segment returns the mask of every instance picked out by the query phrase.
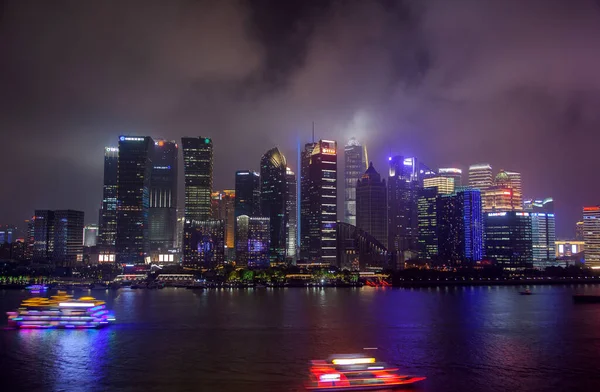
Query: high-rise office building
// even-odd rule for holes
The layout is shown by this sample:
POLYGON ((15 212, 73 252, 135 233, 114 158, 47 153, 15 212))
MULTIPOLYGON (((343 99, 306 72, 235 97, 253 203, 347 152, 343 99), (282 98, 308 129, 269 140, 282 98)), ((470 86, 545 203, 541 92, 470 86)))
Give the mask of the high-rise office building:
POLYGON ((388 247, 393 259, 392 263, 401 267, 405 261, 416 256, 418 249, 417 241, 418 233, 418 225, 417 200, 422 181, 416 158, 405 158, 401 156, 389 157, 388 198, 388 247))
POLYGON ((523 209, 523 201, 519 190, 514 187, 507 172, 501 170, 494 179, 494 184, 482 192, 484 211, 489 212, 510 211, 523 209))
POLYGON ((287 235, 286 244, 286 259, 291 262, 295 262, 297 254, 297 246, 298 248, 297 239, 297 181, 295 173, 288 167, 286 169, 286 186, 287 190, 286 199, 286 237, 287 235))
POLYGON ((148 226, 150 186, 154 141, 149 137, 120 136, 119 142, 117 190, 117 231, 115 244, 116 248, 116 257, 117 263, 128 264, 143 263, 148 249, 148 226))
POLYGON ((438 195, 436 202, 436 210, 438 242, 438 259, 441 264, 459 265, 472 264, 482 260, 483 256, 483 220, 480 190, 468 188, 451 195, 438 195))
POLYGON ((99 244, 105 249, 114 249, 117 230, 117 182, 118 160, 118 147, 105 147, 104 154, 103 200, 102 201, 99 222, 99 244))
POLYGON ((224 191, 212 192, 212 218, 214 219, 223 220, 225 227, 225 245, 227 249, 233 250, 235 246, 234 241, 235 231, 235 206, 236 194, 234 190, 222 190, 224 191))
POLYGON ((268 151, 262 156, 260 166, 261 198, 260 196, 261 215, 270 218, 270 255, 272 263, 281 263, 285 261, 285 255, 287 247, 286 224, 286 197, 288 192, 286 182, 286 174, 287 162, 285 157, 278 148, 273 148, 268 151))
POLYGON ((92 224, 84 226, 83 239, 83 246, 85 247, 89 247, 96 246, 98 241, 98 234, 99 230, 98 225, 92 224))
POLYGON ((34 240, 32 257, 34 262, 48 262, 52 259, 54 243, 54 211, 50 210, 35 210, 33 220, 34 232, 33 234, 34 240))
POLYGON ((366 154, 366 146, 362 146, 355 138, 351 138, 346 145, 344 150, 345 166, 345 175, 344 179, 345 191, 344 221, 352 225, 356 225, 356 188, 357 182, 361 177, 367 168, 366 154))
POLYGON ((534 266, 544 268, 550 265, 549 262, 555 260, 555 243, 556 239, 555 222, 555 217, 554 213, 534 212, 530 213, 532 225, 532 254, 534 266))
POLYGON ((578 241, 584 241, 584 222, 582 221, 578 221, 577 223, 576 221, 575 234, 575 239, 578 241))
POLYGON ((336 230, 337 247, 336 245, 337 258, 336 260, 338 268, 346 270, 357 271, 369 271, 385 269, 389 268, 389 255, 385 246, 371 235, 353 225, 343 222, 338 222, 336 230))
POLYGON ((455 187, 454 182, 454 178, 448 177, 437 176, 435 177, 425 178, 423 181, 423 188, 436 188, 438 194, 450 194, 454 193, 455 187))
POLYGON ((600 268, 600 206, 583 207, 583 233, 585 245, 585 262, 586 266, 596 269, 600 268))
POLYGON ((501 212, 488 212, 484 214, 485 239, 486 257, 501 267, 511 270, 531 267, 533 259, 532 236, 532 223, 530 213, 519 211, 503 211, 501 212))
POLYGON ((265 217, 250 217, 246 215, 242 215, 237 218, 236 249, 236 260, 238 266, 243 266, 264 268, 270 266, 269 253, 269 241, 270 235, 269 218, 265 217))
POLYGON ((356 221, 356 225, 359 229, 363 230, 371 235, 387 248, 387 230, 388 226, 387 217, 387 191, 386 182, 374 168, 371 162, 368 168, 357 182, 356 189, 356 204, 357 210, 356 221))
POLYGON ((182 137, 182 145, 184 165, 185 191, 185 218, 190 221, 195 220, 199 221, 204 220, 209 220, 211 215, 211 196, 213 185, 213 143, 210 138, 202 137, 182 137))
POLYGON ((437 204, 437 198, 438 196, 436 188, 425 188, 420 190, 417 203, 418 215, 418 249, 419 259, 435 261, 438 257, 438 230, 437 223, 438 219, 437 204))
POLYGON ((523 200, 522 182, 521 173, 510 171, 504 171, 508 177, 508 179, 512 188, 514 189, 515 193, 515 197, 519 198, 521 199, 516 201, 521 204, 523 200))
POLYGON ((71 210, 56 210, 54 213, 54 242, 52 260, 55 265, 66 266, 73 266, 83 261, 83 240, 84 218, 84 212, 71 210))
POLYGON ((177 203, 178 155, 178 144, 174 141, 156 140, 154 144, 152 163, 152 169, 150 185, 149 228, 148 232, 150 249, 165 251, 173 248, 176 240, 177 203))
POLYGON ((310 202, 308 222, 309 238, 309 261, 332 265, 336 263, 336 234, 337 212, 337 146, 335 141, 325 140, 319 140, 311 153, 308 174, 310 182, 309 198, 310 202))
POLYGON ((225 239, 224 222, 221 220, 186 221, 184 236, 184 245, 183 254, 184 252, 183 267, 191 269, 212 269, 223 265, 225 261, 225 239))
POLYGON ((483 191, 487 189, 493 185, 493 181, 492 168, 490 164, 486 163, 479 164, 474 164, 469 167, 469 187, 479 189, 483 191))
POLYGON ((260 178, 259 174, 253 171, 246 170, 242 171, 237 171, 235 179, 235 218, 242 215, 257 216, 260 214, 260 178))
POLYGON ((438 171, 438 175, 441 177, 453 178, 454 180, 454 187, 457 188, 461 186, 462 186, 462 170, 458 168, 439 168, 438 171))
POLYGON ((306 144, 301 152, 300 183, 300 217, 299 222, 300 224, 298 228, 300 232, 300 257, 307 260, 310 256, 309 254, 310 244, 310 235, 309 224, 311 220, 310 210, 311 208, 311 203, 310 190, 312 185, 310 176, 309 176, 312 151, 314 150, 316 143, 312 142, 306 144))

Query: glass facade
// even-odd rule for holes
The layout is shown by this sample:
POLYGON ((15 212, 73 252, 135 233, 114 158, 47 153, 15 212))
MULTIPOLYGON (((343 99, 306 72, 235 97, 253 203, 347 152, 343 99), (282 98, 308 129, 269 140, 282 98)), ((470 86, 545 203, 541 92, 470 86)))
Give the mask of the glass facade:
POLYGON ((380 243, 387 248, 387 189, 385 181, 375 169, 371 163, 366 171, 358 181, 356 188, 356 200, 357 206, 356 227, 370 234, 380 243))
POLYGON ((269 256, 269 251, 270 247, 269 240, 270 236, 269 217, 250 217, 246 215, 242 215, 237 218, 236 249, 236 261, 238 266, 247 266, 253 268, 263 268, 268 267, 270 263, 269 256))
POLYGON ((366 147, 363 147, 355 138, 351 138, 346 145, 344 151, 345 167, 344 186, 345 197, 344 206, 344 221, 352 225, 356 225, 356 216, 357 212, 356 199, 356 189, 357 183, 367 168, 366 157, 366 147))
POLYGON ((144 263, 144 259, 149 249, 148 244, 148 238, 150 194, 150 182, 152 170, 152 161, 154 141, 149 137, 120 136, 119 142, 117 189, 117 231, 115 244, 117 263, 129 264, 144 263))
POLYGON ((600 206, 591 206, 589 207, 584 207, 583 212, 583 234, 585 245, 585 265, 595 269, 600 268, 600 206))
POLYGON ((151 250, 167 250, 173 248, 176 240, 177 202, 178 154, 178 146, 174 141, 156 140, 154 144, 152 163, 152 170, 150 186, 149 215, 149 245, 151 250))
POLYGON ((484 214, 485 224, 485 241, 486 257, 503 268, 511 270, 527 268, 532 266, 533 257, 532 238, 532 223, 530 214, 526 212, 510 211, 502 212, 489 212, 484 214))
POLYGON ((213 183, 213 143, 210 138, 200 137, 183 137, 182 144, 184 164, 185 192, 185 216, 186 220, 206 220, 210 219, 211 213, 211 198, 213 183))
POLYGON ((52 259, 55 265, 62 266, 73 266, 83 261, 83 240, 84 218, 84 212, 71 210, 56 210, 54 213, 54 242, 52 259))
POLYGON ((286 198, 287 194, 286 175, 287 162, 285 157, 278 148, 273 148, 265 153, 261 158, 260 169, 261 196, 260 197, 261 215, 270 219, 270 257, 272 263, 284 263, 285 257, 287 246, 286 223, 287 218, 286 211, 286 198))
POLYGON ((103 196, 100 214, 99 225, 99 244, 105 249, 113 249, 115 245, 117 229, 117 182, 118 160, 118 147, 105 147, 104 162, 103 196))
POLYGON ((286 237, 287 235, 286 244, 286 260, 289 262, 296 262, 297 244, 297 182, 295 173, 288 167, 286 170, 286 185, 287 189, 286 200, 286 237))
POLYGON ((424 260, 436 260, 438 255, 438 242, 437 211, 437 192, 435 188, 429 188, 420 190, 417 203, 418 217, 418 251, 419 259, 424 260))
POLYGON ((183 266, 192 269, 211 269, 223 265, 225 260, 225 241, 224 222, 221 220, 206 220, 204 221, 186 221, 186 225, 184 231, 184 253, 183 266))

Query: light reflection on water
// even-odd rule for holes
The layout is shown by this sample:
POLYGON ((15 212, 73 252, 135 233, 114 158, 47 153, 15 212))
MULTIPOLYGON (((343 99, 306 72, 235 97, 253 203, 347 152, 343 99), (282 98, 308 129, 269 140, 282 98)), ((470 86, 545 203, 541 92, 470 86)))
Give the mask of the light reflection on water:
MULTIPOLYGON (((483 287, 411 289, 367 288, 359 289, 303 288, 285 289, 211 290, 202 292, 178 289, 101 291, 91 294, 105 300, 116 316, 118 324, 102 330, 2 331, 0 373, 2 379, 22 380, 21 390, 103 391, 107 390, 182 391, 275 391, 300 390, 310 359, 323 358, 333 353, 352 353, 367 347, 379 347, 377 356, 400 367, 406 373, 428 376, 423 388, 427 391, 465 390, 480 391, 597 390, 588 386, 600 385, 597 369, 600 365, 600 306, 575 306, 571 299, 572 292, 593 289, 589 287, 536 286, 532 296, 519 296, 517 287, 483 287)), ((27 293, 0 291, 1 312, 14 309, 27 293)))

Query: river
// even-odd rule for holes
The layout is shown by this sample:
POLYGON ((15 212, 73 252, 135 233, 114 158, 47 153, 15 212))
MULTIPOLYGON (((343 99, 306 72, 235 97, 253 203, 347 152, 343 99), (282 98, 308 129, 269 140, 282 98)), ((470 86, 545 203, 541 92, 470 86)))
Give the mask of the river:
MULTIPOLYGON (((597 391, 600 386, 600 305, 574 305, 571 296, 575 292, 600 293, 600 286, 579 285, 575 286, 532 286, 535 295, 520 296, 516 287, 473 287, 414 289, 370 288, 333 288, 225 289, 200 292, 182 289, 97 291, 83 292, 105 300, 117 318, 116 324, 101 330, 0 330, 0 391, 300 391, 311 359, 325 358, 331 354, 360 352, 364 347, 378 347, 377 356, 400 367, 404 374, 425 375, 427 379, 420 389, 424 391, 597 391)), ((5 312, 16 308, 29 294, 24 291, 0 290, 1 321, 6 324, 5 312)))

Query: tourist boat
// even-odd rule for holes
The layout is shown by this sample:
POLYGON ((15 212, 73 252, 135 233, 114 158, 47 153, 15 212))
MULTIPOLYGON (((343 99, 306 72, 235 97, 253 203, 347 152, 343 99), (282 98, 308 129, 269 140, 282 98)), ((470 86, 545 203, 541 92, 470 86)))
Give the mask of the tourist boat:
POLYGON ((306 389, 312 391, 341 391, 386 390, 410 387, 414 384, 425 379, 424 377, 402 375, 398 374, 398 369, 390 366, 373 358, 358 354, 335 355, 326 360, 311 360, 310 379, 305 385, 306 389))
POLYGON ((32 293, 40 293, 40 292, 48 290, 48 286, 39 284, 34 284, 26 287, 26 289, 30 291, 32 293))
POLYGON ((521 295, 531 295, 533 294, 531 290, 529 289, 525 289, 527 290, 521 291, 518 293, 521 295))
POLYGON ((78 329, 89 328, 99 328, 107 325, 116 318, 106 309, 104 301, 97 300, 92 297, 82 297, 78 299, 73 299, 71 295, 59 291, 58 294, 49 298, 41 297, 33 297, 23 301, 19 309, 13 312, 7 312, 9 327, 24 329, 76 328, 78 329))

